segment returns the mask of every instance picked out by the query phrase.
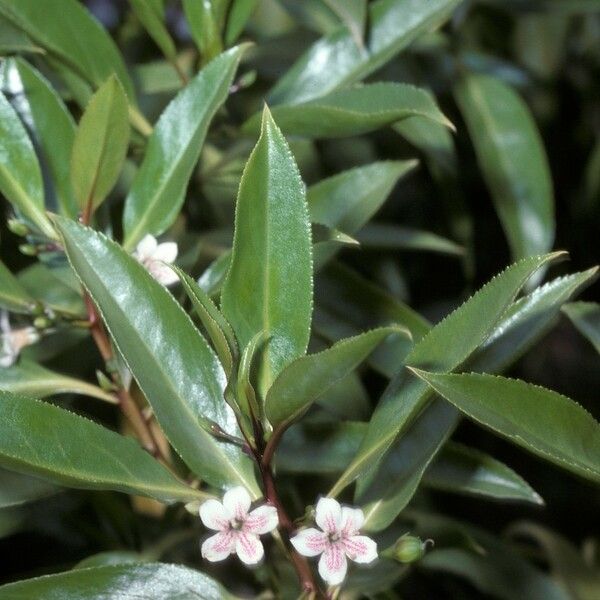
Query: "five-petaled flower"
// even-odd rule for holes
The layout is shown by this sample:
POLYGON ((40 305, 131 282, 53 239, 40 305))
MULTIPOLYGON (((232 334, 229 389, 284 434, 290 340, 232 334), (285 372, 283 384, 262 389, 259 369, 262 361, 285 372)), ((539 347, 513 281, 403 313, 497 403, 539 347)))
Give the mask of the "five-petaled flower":
POLYGON ((12 366, 16 361, 22 349, 27 346, 36 343, 40 338, 38 331, 34 328, 30 326, 16 329, 11 328, 7 311, 1 311, 0 316, 0 367, 4 368, 12 366))
POLYGON ((166 286, 176 283, 179 279, 178 275, 168 266, 176 260, 178 253, 178 248, 176 242, 166 242, 158 244, 157 240, 151 235, 147 233, 138 244, 133 255, 150 273, 157 281, 166 286))
POLYGON ((201 547, 202 556, 212 562, 224 560, 231 554, 237 554, 241 561, 249 565, 256 564, 263 558, 264 549, 259 536, 270 532, 276 528, 278 524, 277 508, 268 504, 264 504, 250 511, 251 499, 246 489, 242 487, 235 487, 225 493, 222 503, 214 499, 207 500, 199 508, 200 517, 205 526, 219 532, 204 541, 201 547))
POLYGON ((310 557, 322 554, 318 566, 319 574, 329 585, 338 585, 344 580, 347 570, 347 557, 358 563, 370 563, 377 558, 377 545, 371 538, 358 534, 364 520, 364 513, 359 509, 340 505, 337 501, 331 498, 322 498, 317 502, 315 520, 322 531, 315 528, 309 528, 301 530, 291 539, 291 543, 300 554, 310 557))

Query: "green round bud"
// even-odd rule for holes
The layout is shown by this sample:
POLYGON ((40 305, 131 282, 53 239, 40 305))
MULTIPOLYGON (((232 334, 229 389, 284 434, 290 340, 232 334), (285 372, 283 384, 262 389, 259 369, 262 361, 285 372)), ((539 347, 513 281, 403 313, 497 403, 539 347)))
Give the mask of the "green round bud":
POLYGON ((16 219, 8 219, 7 226, 10 231, 15 234, 22 237, 26 236, 30 231, 26 224, 16 219))
POLYGON ((21 253, 27 256, 35 256, 38 254, 38 250, 36 246, 29 244, 23 244, 19 246, 19 249, 21 253))
POLYGON ((411 563, 421 559, 425 555, 426 545, 420 538, 408 535, 405 535, 397 541, 394 551, 394 555, 395 559, 402 563, 411 563))
POLYGON ((51 326, 52 322, 46 317, 42 316, 39 316, 34 319, 33 324, 36 329, 40 329, 41 330, 46 329, 51 326))

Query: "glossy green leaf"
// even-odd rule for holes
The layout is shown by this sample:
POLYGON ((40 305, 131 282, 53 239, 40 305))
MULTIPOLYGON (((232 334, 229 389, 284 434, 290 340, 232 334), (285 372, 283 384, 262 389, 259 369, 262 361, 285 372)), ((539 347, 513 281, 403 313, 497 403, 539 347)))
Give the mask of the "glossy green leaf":
POLYGON ((456 443, 448 442, 425 473, 423 483, 435 489, 456 493, 467 494, 503 500, 521 501, 537 504, 543 504, 543 500, 531 487, 528 483, 509 467, 484 452, 456 443))
MULTIPOLYGON (((429 93, 412 85, 388 82, 380 82, 332 92, 319 98, 296 104, 278 105, 273 108, 273 116, 285 134, 321 138, 352 136, 370 132, 410 117, 419 116, 453 128, 452 124, 443 114, 429 93)), ((244 125, 243 130, 247 132, 254 132, 258 127, 260 115, 256 114, 244 125)))
POLYGON ((49 57, 57 60, 94 87, 100 86, 113 72, 118 77, 131 101, 134 97, 133 87, 122 58, 115 44, 108 33, 77 0, 55 0, 41 3, 37 0, 0 0, 0 14, 7 19, 47 52, 49 57))
POLYGON ((188 25, 193 38, 199 50, 204 61, 210 60, 222 51, 222 45, 219 22, 216 13, 216 3, 210 0, 183 0, 182 4, 188 25))
POLYGON ((318 397, 327 391, 328 387, 341 379, 358 367, 379 344, 390 335, 403 335, 410 338, 410 333, 404 328, 397 326, 377 329, 340 341, 327 350, 298 358, 284 369, 275 380, 267 395, 265 405, 267 417, 275 429, 284 428, 303 414, 318 397))
POLYGON ((256 334, 264 331, 268 338, 263 354, 259 378, 259 394, 264 395, 275 378, 288 363, 305 353, 309 338, 312 308, 312 253, 310 224, 303 182, 286 140, 265 107, 261 135, 248 161, 241 181, 237 204, 232 261, 223 287, 221 309, 236 333, 240 346, 244 348, 256 334))
POLYGON ((238 352, 237 344, 233 330, 209 296, 190 276, 177 267, 173 267, 179 277, 183 287, 191 301, 195 311, 208 334, 227 375, 232 374, 234 359, 238 352))
POLYGON ((58 373, 29 360, 23 358, 11 367, 0 369, 0 390, 41 398, 58 394, 66 394, 70 393, 79 394, 99 399, 113 404, 117 402, 115 398, 98 387, 81 380, 58 373))
MULTIPOLYGON (((406 359, 405 364, 443 371, 451 371, 459 366, 488 338, 519 291, 530 277, 540 268, 564 253, 556 253, 525 259, 513 265, 494 278, 461 306, 433 328, 415 345, 406 359)), ((421 412, 431 396, 431 392, 425 383, 409 375, 404 370, 400 370, 385 392, 373 416, 365 439, 354 461, 334 486, 332 492, 337 493, 360 475, 373 468, 394 441, 421 412)))
POLYGON ((198 280, 198 285, 210 296, 214 296, 219 293, 228 271, 231 261, 231 253, 225 253, 211 263, 198 280))
POLYGON ((103 551, 90 556, 82 560, 73 567, 74 570, 115 565, 139 564, 146 562, 151 562, 148 560, 144 560, 144 556, 137 552, 125 550, 103 551))
POLYGON ((345 25, 353 36, 355 42, 359 47, 363 47, 363 38, 367 15, 367 0, 320 0, 332 10, 345 25))
POLYGON ((456 96, 474 145, 478 160, 509 243, 514 260, 548 251, 553 245, 555 229, 553 192, 548 162, 539 132, 526 104, 511 88, 499 80, 485 75, 471 75, 462 79, 456 87, 456 96))
POLYGON ((461 246, 450 240, 434 233, 387 223, 369 223, 355 236, 363 248, 371 248, 398 250, 428 251, 455 256, 462 256, 465 252, 461 246))
POLYGON ((152 497, 167 502, 200 499, 206 495, 190 487, 177 479, 133 440, 115 433, 89 420, 50 404, 5 392, 0 391, 0 465, 27 474, 41 477, 51 482, 77 488, 113 490, 152 497))
POLYGON ((414 369, 414 373, 436 391, 469 417, 535 454, 583 477, 600 483, 600 425, 585 409, 570 399, 555 392, 521 381, 496 376, 470 373, 458 375, 432 373, 414 369))
POLYGON ((578 302, 567 304, 563 309, 564 312, 580 332, 583 335, 591 342, 598 352, 600 352, 600 304, 592 302, 578 302))
POLYGON ((0 469, 0 509, 4 509, 10 507, 36 501, 40 499, 45 498, 57 492, 60 488, 42 479, 3 469, 0 469))
POLYGON ((91 99, 79 123, 73 144, 71 160, 71 182, 74 193, 81 211, 95 209, 102 203, 115 184, 120 173, 127 151, 129 136, 128 104, 123 88, 116 77, 111 76, 98 90, 91 99))
POLYGON ((158 236, 171 225, 179 213, 192 171, 197 161, 211 121, 218 109, 226 101, 232 80, 245 47, 238 46, 222 54, 206 66, 171 102, 161 116, 149 138, 145 156, 126 199, 123 220, 125 235, 125 248, 131 250, 147 232, 158 236))
POLYGON ((234 416, 224 400, 225 374, 216 356, 171 294, 148 273, 145 268, 113 242, 102 235, 65 219, 57 217, 56 221, 64 239, 65 248, 72 265, 99 309, 117 346, 153 409, 155 415, 170 442, 192 470, 203 479, 216 486, 238 483, 255 490, 251 464, 238 447, 217 440, 210 432, 214 422, 227 432, 236 436, 237 430, 234 416))
POLYGON ((0 260, 0 307, 13 312, 24 313, 30 313, 36 302, 18 280, 0 260))
POLYGON ((378 0, 369 6, 366 49, 357 46, 350 31, 344 25, 312 45, 280 80, 270 94, 269 102, 274 104, 303 102, 326 94, 335 89, 361 80, 384 64, 422 34, 437 27, 447 20, 460 0, 383 0, 378 0))
POLYGON ((157 563, 146 564, 122 564, 79 569, 16 582, 0 587, 0 600, 29 600, 36 598, 47 600, 103 600, 110 598, 144 598, 144 600, 157 600, 195 598, 203 600, 234 600, 234 596, 230 594, 217 582, 200 572, 182 566, 157 563))
POLYGON ((175 45, 164 23, 164 8, 162 5, 162 0, 128 0, 137 17, 162 52, 168 58, 173 60, 176 56, 176 50, 175 45))
POLYGON ((72 217, 77 216, 78 208, 71 186, 69 173, 72 148, 75 132, 75 124, 71 115, 58 94, 41 74, 25 61, 21 59, 15 59, 13 64, 19 76, 26 98, 33 125, 33 133, 37 141, 40 152, 51 173, 53 188, 61 214, 72 217))
POLYGON ((23 217, 49 237, 54 237, 54 231, 44 211, 44 192, 42 178, 38 160, 31 142, 17 114, 4 95, 0 93, 0 191, 23 217))
POLYGON ((226 45, 230 45, 234 43, 242 33, 247 22, 251 16, 258 3, 258 0, 232 0, 228 15, 224 38, 226 45))

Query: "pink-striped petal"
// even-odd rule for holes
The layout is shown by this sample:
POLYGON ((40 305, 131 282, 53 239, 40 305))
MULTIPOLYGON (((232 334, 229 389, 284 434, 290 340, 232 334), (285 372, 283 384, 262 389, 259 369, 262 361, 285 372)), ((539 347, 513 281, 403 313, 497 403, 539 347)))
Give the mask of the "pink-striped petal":
POLYGON ((245 487, 239 486, 231 489, 226 492, 223 498, 223 505, 228 512, 231 519, 235 519, 241 521, 245 520, 251 504, 251 498, 245 487))
POLYGON ((324 497, 319 500, 316 506, 316 512, 315 519, 318 526, 327 533, 332 534, 340 532, 341 520, 341 515, 342 513, 340 505, 335 499, 324 497))
POLYGON ((377 545, 375 541, 366 536, 353 536, 342 540, 343 547, 346 554, 354 562, 366 564, 373 562, 377 557, 377 545))
POLYGON ((214 499, 209 499, 200 506, 199 515, 204 525, 209 528, 215 530, 220 531, 229 529, 229 516, 222 503, 214 499))
POLYGON ((341 520, 341 528, 344 536, 352 536, 358 533, 364 522, 364 514, 361 509, 348 507, 342 507, 341 520))
POLYGON ((342 545, 337 543, 329 544, 319 561, 318 568, 320 576, 330 585, 339 585, 345 578, 347 570, 347 562, 342 545))
POLYGON ((249 565, 257 564, 264 557, 264 548, 257 535, 250 533, 243 532, 237 532, 235 547, 235 551, 242 562, 249 565))
POLYGON ((212 562, 217 562, 226 559, 236 548, 236 537, 234 532, 230 531, 220 532, 210 537, 204 541, 201 547, 201 553, 203 557, 212 562))
POLYGON ((259 535, 265 534, 270 532, 276 528, 278 524, 278 518, 277 509, 273 506, 266 504, 256 508, 249 513, 244 524, 244 531, 259 535))
POLYGON ((328 544, 328 538, 327 534, 314 528, 308 528, 300 531, 290 540, 295 549, 301 554, 308 557, 316 556, 324 552, 328 544))

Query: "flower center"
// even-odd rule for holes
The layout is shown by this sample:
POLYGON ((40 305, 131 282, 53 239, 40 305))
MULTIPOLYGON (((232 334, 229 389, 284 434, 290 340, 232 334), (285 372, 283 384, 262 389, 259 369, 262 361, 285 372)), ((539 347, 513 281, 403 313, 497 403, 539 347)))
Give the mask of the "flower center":
POLYGON ((341 537, 341 534, 338 532, 333 532, 328 534, 328 540, 330 543, 334 543, 340 541, 341 537))
POLYGON ((244 524, 244 520, 242 519, 236 518, 231 521, 231 529, 238 531, 241 530, 244 524))

